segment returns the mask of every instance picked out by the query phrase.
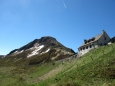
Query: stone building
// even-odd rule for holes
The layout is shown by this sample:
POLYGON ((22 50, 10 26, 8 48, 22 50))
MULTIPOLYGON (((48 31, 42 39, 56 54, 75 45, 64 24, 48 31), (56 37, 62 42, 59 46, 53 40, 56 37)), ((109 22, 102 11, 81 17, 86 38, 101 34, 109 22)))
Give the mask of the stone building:
POLYGON ((115 42, 115 37, 111 38, 109 42, 110 44, 115 42))
POLYGON ((81 56, 83 55, 92 49, 93 49, 99 46, 107 45, 110 40, 110 38, 107 33, 103 30, 102 33, 87 40, 84 40, 84 42, 78 49, 78 55, 81 56))

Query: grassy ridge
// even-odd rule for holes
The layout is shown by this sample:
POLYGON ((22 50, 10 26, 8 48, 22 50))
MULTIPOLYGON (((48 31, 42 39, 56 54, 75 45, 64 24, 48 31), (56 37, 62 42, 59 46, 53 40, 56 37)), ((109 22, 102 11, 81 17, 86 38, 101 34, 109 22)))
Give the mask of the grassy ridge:
POLYGON ((5 67, 0 67, 0 86, 31 86, 32 83, 34 83, 38 82, 37 78, 45 74, 59 65, 60 64, 52 65, 52 63, 47 63, 45 64, 36 65, 30 66, 19 66, 21 67, 17 66, 5 67))
MULTIPOLYGON (((5 65, 0 67, 0 85, 3 86, 115 86, 115 44, 111 44, 113 45, 104 46, 97 48, 89 52, 80 58, 73 59, 73 60, 62 63, 57 63, 54 65, 51 63, 40 64, 34 65, 26 65, 20 64, 20 66, 16 66, 12 65, 6 66, 5 65)), ((2 63, 3 63, 1 59, 0 61, 2 63)), ((13 63, 8 63, 11 64, 13 63)))
POLYGON ((93 50, 85 55, 80 59, 76 59, 70 62, 72 63, 70 64, 65 63, 66 66, 69 65, 69 67, 63 70, 55 76, 49 80, 48 80, 38 83, 38 86, 43 86, 48 85, 46 86, 50 85, 49 86, 53 85, 58 86, 115 86, 115 44, 112 44, 112 45, 100 47, 96 49, 93 50))

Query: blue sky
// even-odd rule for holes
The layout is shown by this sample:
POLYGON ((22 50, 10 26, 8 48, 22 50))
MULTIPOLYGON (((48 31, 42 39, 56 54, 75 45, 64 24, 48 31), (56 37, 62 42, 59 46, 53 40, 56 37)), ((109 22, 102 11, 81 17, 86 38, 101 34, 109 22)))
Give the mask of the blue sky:
POLYGON ((67 47, 71 48, 76 52, 77 52, 77 48, 82 44, 84 39, 87 39, 96 35, 102 32, 103 29, 108 33, 110 37, 111 37, 115 36, 115 0, 0 0, 0 54, 3 55, 7 54, 12 50, 20 47, 32 41, 37 38, 39 39, 43 36, 50 36, 54 37, 60 42, 67 47))

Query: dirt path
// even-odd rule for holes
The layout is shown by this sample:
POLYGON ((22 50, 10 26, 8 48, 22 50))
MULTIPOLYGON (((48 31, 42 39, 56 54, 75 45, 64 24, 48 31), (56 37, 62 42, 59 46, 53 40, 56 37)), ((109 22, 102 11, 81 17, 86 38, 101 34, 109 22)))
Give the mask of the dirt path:
POLYGON ((32 84, 35 83, 40 82, 52 77, 53 76, 57 74, 61 71, 62 71, 64 67, 61 63, 59 66, 51 70, 45 74, 34 79, 28 82, 32 84))
POLYGON ((54 69, 50 71, 42 76, 38 77, 36 80, 36 82, 39 82, 47 79, 55 75, 61 71, 63 67, 60 63, 59 67, 57 67, 54 69))
POLYGON ((39 77, 37 77, 37 79, 31 82, 33 83, 40 82, 52 77, 53 76, 66 69, 67 68, 67 70, 63 73, 68 72, 72 69, 76 67, 74 66, 73 66, 72 65, 76 63, 74 61, 71 63, 68 62, 66 66, 65 68, 65 66, 61 64, 57 67, 53 69, 47 73, 39 77), (72 66, 69 70, 68 68, 71 66, 72 66), (70 64, 71 64, 71 65, 70 65, 70 64))
MULTIPOLYGON (((65 68, 61 63, 59 66, 52 70, 42 76, 37 78, 37 82, 42 81, 51 77, 55 75, 61 71, 65 69, 65 68)), ((71 70, 77 66, 75 65, 73 65, 71 68, 66 71, 67 72, 71 70)), ((72 64, 70 63, 69 62, 68 66, 65 67, 67 68, 71 66, 69 64, 72 64)), ((74 62, 73 60, 73 64, 75 64, 74 62)))

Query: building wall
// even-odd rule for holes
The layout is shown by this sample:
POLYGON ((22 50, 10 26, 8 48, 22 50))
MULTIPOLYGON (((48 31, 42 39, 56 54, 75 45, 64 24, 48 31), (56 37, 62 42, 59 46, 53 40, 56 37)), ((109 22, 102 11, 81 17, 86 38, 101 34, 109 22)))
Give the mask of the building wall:
POLYGON ((115 37, 113 37, 113 41, 115 42, 115 37))
POLYGON ((99 46, 102 46, 108 44, 108 43, 110 39, 110 38, 105 31, 104 33, 103 31, 103 35, 99 38, 98 43, 99 46))
POLYGON ((98 45, 97 41, 92 43, 91 43, 83 47, 81 51, 79 47, 78 54, 80 56, 81 56, 93 49, 98 47, 98 45), (83 48, 84 48, 84 49, 83 50, 83 48))
POLYGON ((88 44, 84 46, 83 45, 84 49, 81 50, 79 47, 78 51, 78 55, 81 56, 93 49, 99 47, 97 46, 102 46, 108 44, 108 43, 110 40, 110 38, 104 30, 102 32, 102 36, 96 41, 92 43, 88 44), (88 47, 88 48, 85 47, 89 46, 88 47), (93 47, 90 47, 91 46, 93 47))

